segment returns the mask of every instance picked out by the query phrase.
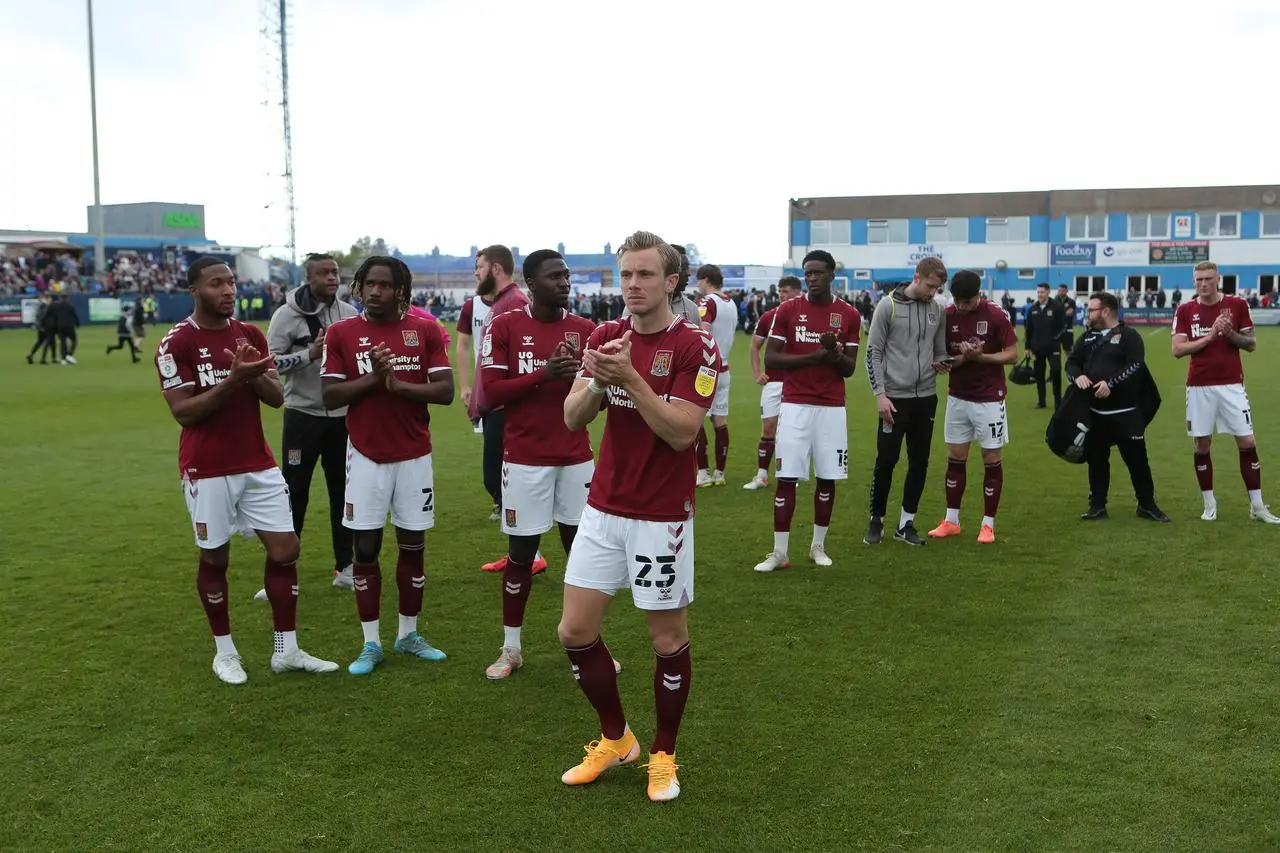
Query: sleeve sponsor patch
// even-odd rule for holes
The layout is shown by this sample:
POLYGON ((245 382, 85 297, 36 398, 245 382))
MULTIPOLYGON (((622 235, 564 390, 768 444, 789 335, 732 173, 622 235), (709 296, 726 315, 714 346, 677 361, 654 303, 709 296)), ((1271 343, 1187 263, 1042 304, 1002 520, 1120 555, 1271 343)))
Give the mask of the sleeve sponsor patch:
POLYGON ((699 367, 697 376, 695 377, 694 386, 696 392, 703 397, 708 397, 712 395, 715 389, 716 381, 718 373, 715 369, 704 365, 699 367))
POLYGON ((181 377, 173 377, 163 381, 162 386, 162 390, 169 390, 183 384, 181 377))
POLYGON ((483 338, 481 352, 482 356, 491 356, 493 347, 492 335, 487 333, 483 338))
POLYGON ((172 354, 167 353, 158 357, 157 362, 157 366, 161 375, 167 379, 172 379, 178 375, 178 368, 175 360, 172 354))

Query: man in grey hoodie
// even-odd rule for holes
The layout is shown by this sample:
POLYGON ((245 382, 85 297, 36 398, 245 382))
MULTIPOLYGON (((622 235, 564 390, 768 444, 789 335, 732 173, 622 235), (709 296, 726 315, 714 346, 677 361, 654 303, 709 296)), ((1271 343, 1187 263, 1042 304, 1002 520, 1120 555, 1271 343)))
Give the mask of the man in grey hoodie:
POLYGON ((947 270, 939 257, 927 257, 918 262, 912 282, 889 293, 875 307, 868 334, 866 364, 872 390, 876 397, 879 421, 876 458, 870 496, 870 522, 863 542, 876 545, 882 541, 890 485, 905 437, 907 446, 908 468, 903 489, 902 508, 894 539, 917 547, 926 544, 913 524, 925 483, 937 404, 936 374, 950 370, 945 337, 945 306, 934 298, 947 279, 947 270))
POLYGON ((335 564, 333 586, 352 588, 352 534, 343 524, 347 432, 345 422, 346 408, 329 410, 323 404, 320 371, 325 331, 331 324, 359 314, 353 306, 337 298, 339 276, 337 260, 326 254, 310 254, 304 263, 306 283, 287 294, 284 304, 271 317, 267 337, 271 352, 276 355, 276 368, 284 382, 283 441, 284 457, 283 474, 288 486, 295 531, 301 538, 315 465, 318 459, 323 467, 329 499, 331 535, 335 564))

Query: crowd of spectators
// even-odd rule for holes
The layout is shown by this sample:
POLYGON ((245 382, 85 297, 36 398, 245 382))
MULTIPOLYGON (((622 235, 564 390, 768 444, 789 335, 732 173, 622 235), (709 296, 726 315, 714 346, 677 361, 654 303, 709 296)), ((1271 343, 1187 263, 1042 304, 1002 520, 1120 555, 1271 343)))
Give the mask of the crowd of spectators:
POLYGON ((41 294, 86 293, 113 295, 120 293, 166 293, 185 288, 186 260, 179 255, 172 261, 162 261, 150 253, 119 252, 109 259, 102 279, 95 277, 90 257, 66 251, 34 250, 0 255, 0 296, 37 296, 41 294))

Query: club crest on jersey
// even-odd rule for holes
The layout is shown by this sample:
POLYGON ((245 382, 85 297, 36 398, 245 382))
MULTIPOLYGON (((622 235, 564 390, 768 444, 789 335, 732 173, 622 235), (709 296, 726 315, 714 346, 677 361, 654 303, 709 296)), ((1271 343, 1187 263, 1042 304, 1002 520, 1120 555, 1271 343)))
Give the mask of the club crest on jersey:
POLYGON ((663 350, 659 350, 655 355, 651 368, 651 375, 659 377, 664 377, 669 376, 673 351, 663 350))
POLYGON ((207 541, 208 539, 207 523, 200 522, 195 523, 195 530, 198 541, 207 541))
POLYGON ((711 396, 715 388, 717 376, 717 371, 705 365, 699 367, 697 375, 694 382, 695 391, 702 397, 707 397, 711 396))
POLYGON ((840 314, 831 314, 829 320, 830 324, 830 328, 837 329, 841 328, 841 323, 842 319, 840 314))
POLYGON ((402 339, 405 346, 415 348, 420 346, 418 334, 417 330, 412 330, 406 329, 402 331, 402 339))
POLYGON ((234 340, 237 347, 244 345, 248 345, 248 341, 247 338, 242 337, 238 337, 234 340))
POLYGON ((976 325, 976 335, 983 335, 987 334, 988 328, 988 321, 978 321, 976 325))
POLYGON ((517 510, 509 508, 505 510, 505 515, 506 525, 509 527, 515 527, 517 522, 517 510))
POLYGON ((575 354, 579 352, 581 348, 579 332, 565 332, 564 337, 565 343, 572 349, 575 354))

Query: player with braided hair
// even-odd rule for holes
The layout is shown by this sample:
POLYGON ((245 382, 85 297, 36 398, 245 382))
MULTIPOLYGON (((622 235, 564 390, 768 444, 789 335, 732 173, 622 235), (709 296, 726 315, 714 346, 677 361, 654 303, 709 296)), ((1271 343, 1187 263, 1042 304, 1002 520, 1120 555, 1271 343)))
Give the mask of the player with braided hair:
MULTIPOLYGON (((412 293, 412 273, 401 259, 387 256, 371 256, 362 263, 355 273, 351 289, 353 296, 363 305, 365 304, 364 289, 368 281, 370 271, 380 267, 389 270, 391 283, 394 290, 394 298, 397 302, 396 310, 399 315, 407 314, 412 293)), ((378 312, 382 310, 380 305, 378 312)))
POLYGON ((399 593, 399 627, 394 651, 427 660, 444 660, 445 654, 428 643, 418 632, 418 618, 423 600, 425 531, 434 526, 434 494, 428 404, 449 405, 454 398, 454 378, 438 323, 407 314, 412 278, 410 271, 400 259, 378 256, 367 259, 356 272, 351 291, 363 306, 363 314, 334 324, 325 339, 322 376, 324 405, 330 408, 348 406, 347 482, 344 498, 344 525, 354 531, 354 581, 356 602, 364 636, 363 650, 347 670, 356 675, 368 674, 384 661, 379 628, 381 576, 378 560, 388 511, 395 529, 398 548, 396 576, 399 593))

